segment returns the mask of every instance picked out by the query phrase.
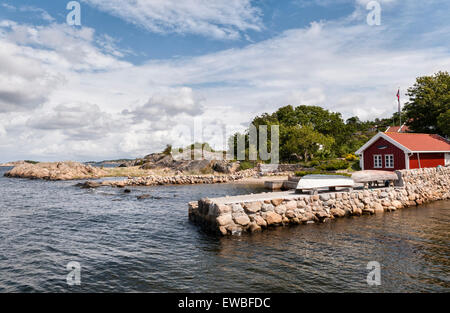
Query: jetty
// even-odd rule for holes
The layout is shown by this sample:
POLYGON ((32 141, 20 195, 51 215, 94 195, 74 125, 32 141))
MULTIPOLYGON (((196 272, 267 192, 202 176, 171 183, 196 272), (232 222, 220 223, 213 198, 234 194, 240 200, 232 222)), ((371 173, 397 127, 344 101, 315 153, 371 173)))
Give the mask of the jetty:
POLYGON ((370 188, 366 189, 362 187, 352 190, 336 188, 336 191, 327 191, 312 195, 298 194, 293 191, 275 192, 229 197, 224 197, 211 199, 207 198, 189 203, 188 215, 190 220, 207 230, 223 235, 239 235, 245 232, 258 232, 271 227, 328 222, 336 218, 359 216, 363 215, 382 214, 404 208, 420 205, 427 202, 450 199, 450 167, 438 167, 436 168, 429 168, 395 171, 397 178, 394 186, 370 188))

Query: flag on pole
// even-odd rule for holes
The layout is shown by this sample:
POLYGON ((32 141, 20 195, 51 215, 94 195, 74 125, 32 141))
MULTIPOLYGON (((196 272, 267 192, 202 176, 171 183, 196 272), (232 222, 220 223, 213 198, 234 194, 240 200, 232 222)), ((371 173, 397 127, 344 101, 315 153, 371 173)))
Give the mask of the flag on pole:
POLYGON ((401 111, 400 96, 400 89, 398 89, 397 96, 398 102, 398 106, 399 120, 400 126, 399 124, 400 128, 402 126, 401 121, 401 111))

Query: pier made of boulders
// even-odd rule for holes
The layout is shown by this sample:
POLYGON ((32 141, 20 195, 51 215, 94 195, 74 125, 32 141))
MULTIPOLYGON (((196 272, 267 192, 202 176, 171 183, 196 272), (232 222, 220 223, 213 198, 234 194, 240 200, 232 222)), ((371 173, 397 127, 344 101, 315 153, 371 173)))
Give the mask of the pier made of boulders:
POLYGON ((271 227, 291 225, 328 222, 336 218, 387 213, 405 208, 419 205, 433 201, 450 199, 450 167, 439 167, 437 168, 430 168, 396 171, 398 178, 394 187, 366 189, 347 191, 326 192, 315 195, 297 194, 293 191, 289 192, 277 192, 211 199, 206 198, 189 203, 189 219, 195 223, 210 231, 224 235, 239 235, 245 232, 258 232, 271 227))

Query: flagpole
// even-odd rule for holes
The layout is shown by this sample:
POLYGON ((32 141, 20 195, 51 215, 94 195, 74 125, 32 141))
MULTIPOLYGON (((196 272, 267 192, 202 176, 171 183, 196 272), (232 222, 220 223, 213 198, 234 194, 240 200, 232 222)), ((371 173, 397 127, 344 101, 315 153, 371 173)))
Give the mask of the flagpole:
POLYGON ((398 107, 399 117, 400 129, 402 125, 401 118, 401 112, 400 97, 400 88, 399 86, 398 93, 398 107))

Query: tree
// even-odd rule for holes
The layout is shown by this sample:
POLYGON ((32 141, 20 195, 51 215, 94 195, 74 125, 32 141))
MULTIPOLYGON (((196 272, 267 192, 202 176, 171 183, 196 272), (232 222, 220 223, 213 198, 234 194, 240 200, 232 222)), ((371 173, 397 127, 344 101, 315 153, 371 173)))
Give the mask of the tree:
POLYGON ((443 132, 441 133, 447 137, 450 137, 450 109, 445 112, 446 113, 441 113, 438 117, 437 121, 439 129, 443 132))
POLYGON ((314 130, 311 124, 306 125, 284 126, 280 129, 280 154, 281 159, 293 161, 293 160, 302 158, 305 161, 313 158, 316 153, 330 148, 334 142, 334 138, 322 134, 314 130))
POLYGON ((168 155, 172 153, 172 145, 169 144, 168 143, 162 153, 166 155, 168 155))
POLYGON ((415 132, 445 134, 445 124, 439 123, 438 125, 438 117, 443 114, 442 120, 445 120, 446 113, 450 108, 450 76, 448 72, 439 72, 432 76, 425 76, 417 78, 414 86, 408 89, 407 95, 409 96, 409 100, 404 107, 404 111, 408 120, 407 125, 415 132))

